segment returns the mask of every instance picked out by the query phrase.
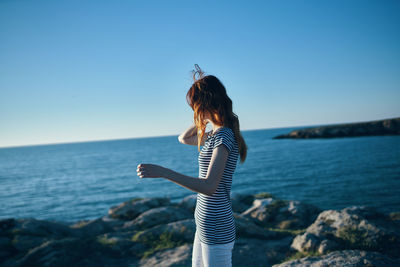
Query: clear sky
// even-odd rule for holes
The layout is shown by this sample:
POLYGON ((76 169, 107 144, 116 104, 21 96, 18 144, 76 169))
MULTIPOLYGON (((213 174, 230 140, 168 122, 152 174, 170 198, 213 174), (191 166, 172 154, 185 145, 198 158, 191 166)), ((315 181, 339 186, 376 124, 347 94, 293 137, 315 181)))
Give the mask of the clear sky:
POLYGON ((193 122, 192 111, 186 102, 185 95, 192 82, 191 71, 196 62, 208 74, 216 75, 224 84, 232 100, 243 130, 375 120, 400 116, 400 1, 310 0, 272 1, 57 1, 0 0, 0 147, 22 145, 169 135, 179 134, 193 122))

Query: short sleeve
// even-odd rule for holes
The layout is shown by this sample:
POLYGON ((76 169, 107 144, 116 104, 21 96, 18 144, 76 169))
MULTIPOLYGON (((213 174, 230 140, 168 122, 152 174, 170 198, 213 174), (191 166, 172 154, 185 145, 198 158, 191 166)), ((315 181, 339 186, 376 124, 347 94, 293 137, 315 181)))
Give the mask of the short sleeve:
POLYGON ((225 145, 227 148, 229 152, 234 148, 234 135, 233 131, 229 128, 222 128, 216 133, 215 137, 214 144, 213 148, 215 149, 217 147, 221 145, 225 145))

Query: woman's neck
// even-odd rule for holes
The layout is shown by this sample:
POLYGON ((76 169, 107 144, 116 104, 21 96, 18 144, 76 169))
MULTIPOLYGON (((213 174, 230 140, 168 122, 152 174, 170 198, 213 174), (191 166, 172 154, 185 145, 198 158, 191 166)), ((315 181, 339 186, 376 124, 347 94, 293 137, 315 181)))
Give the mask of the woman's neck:
POLYGON ((212 126, 212 132, 214 133, 219 129, 223 127, 224 126, 213 124, 215 123, 210 122, 212 126))

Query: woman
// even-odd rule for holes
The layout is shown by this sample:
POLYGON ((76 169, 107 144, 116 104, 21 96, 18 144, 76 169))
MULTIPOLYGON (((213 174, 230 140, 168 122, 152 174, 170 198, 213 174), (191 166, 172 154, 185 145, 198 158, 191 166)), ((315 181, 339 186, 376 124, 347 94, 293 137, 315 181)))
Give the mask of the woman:
POLYGON ((199 163, 199 177, 189 177, 158 165, 150 164, 139 164, 137 170, 138 176, 142 178, 152 178, 159 177, 167 179, 179 185, 198 193, 195 214, 196 230, 193 247, 192 266, 215 266, 220 267, 231 266, 231 257, 236 235, 235 226, 230 197, 232 178, 239 155, 242 163, 246 160, 247 147, 240 131, 238 117, 232 112, 232 100, 227 96, 225 87, 215 76, 209 75, 205 76, 201 69, 196 64, 193 76, 194 82, 187 94, 187 100, 194 112, 194 124, 177 138, 181 143, 189 145, 197 145, 200 152, 198 159, 199 163), (205 133, 207 123, 212 124, 212 131, 205 133))

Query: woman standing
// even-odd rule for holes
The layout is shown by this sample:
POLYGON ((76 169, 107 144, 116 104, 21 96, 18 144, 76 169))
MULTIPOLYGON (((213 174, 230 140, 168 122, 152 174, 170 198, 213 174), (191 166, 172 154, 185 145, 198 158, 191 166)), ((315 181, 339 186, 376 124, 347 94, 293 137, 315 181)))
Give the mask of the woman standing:
POLYGON ((191 145, 197 145, 200 152, 198 159, 199 163, 199 177, 189 177, 158 165, 150 164, 138 164, 137 175, 142 178, 154 178, 159 177, 167 179, 179 185, 198 193, 195 214, 196 230, 193 247, 192 266, 214 266, 218 267, 231 266, 231 257, 236 235, 235 226, 230 197, 232 178, 239 156, 242 163, 244 162, 247 154, 247 147, 240 131, 238 117, 232 112, 232 101, 228 96, 225 88, 217 77, 210 75, 204 76, 203 72, 196 64, 193 76, 194 82, 187 94, 187 100, 194 112, 194 124, 178 137, 181 143, 191 145), (205 133, 207 123, 212 124, 212 131, 205 133))

